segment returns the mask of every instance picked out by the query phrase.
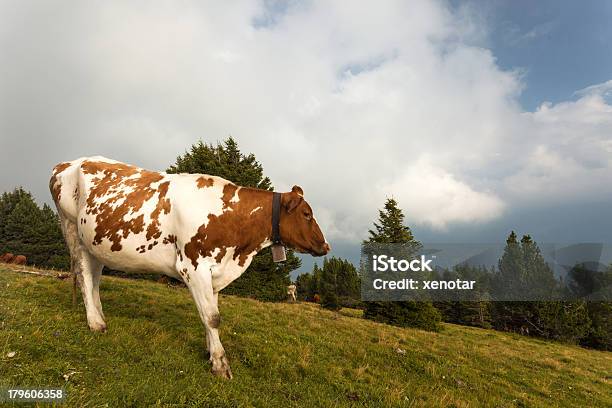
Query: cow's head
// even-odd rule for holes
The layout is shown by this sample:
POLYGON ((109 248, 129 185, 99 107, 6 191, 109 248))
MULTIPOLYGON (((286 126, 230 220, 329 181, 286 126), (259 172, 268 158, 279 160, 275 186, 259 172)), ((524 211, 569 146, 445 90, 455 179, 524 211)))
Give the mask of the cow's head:
POLYGON ((280 234, 284 243, 299 252, 304 253, 308 253, 315 256, 322 256, 327 254, 331 249, 329 245, 326 241, 313 215, 312 209, 308 203, 303 199, 303 190, 298 186, 294 186, 291 192, 282 193, 281 200, 280 234))

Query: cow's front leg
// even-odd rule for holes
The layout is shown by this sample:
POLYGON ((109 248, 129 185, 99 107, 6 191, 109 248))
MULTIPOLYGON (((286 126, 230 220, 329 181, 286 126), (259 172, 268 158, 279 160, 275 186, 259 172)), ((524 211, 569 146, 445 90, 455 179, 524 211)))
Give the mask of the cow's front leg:
POLYGON ((220 322, 220 316, 217 303, 218 295, 213 292, 212 281, 212 277, 210 265, 199 265, 197 269, 191 268, 187 268, 182 270, 185 282, 189 288, 206 329, 206 340, 211 361, 213 374, 230 379, 232 378, 232 373, 222 344, 219 337, 218 329, 220 322))

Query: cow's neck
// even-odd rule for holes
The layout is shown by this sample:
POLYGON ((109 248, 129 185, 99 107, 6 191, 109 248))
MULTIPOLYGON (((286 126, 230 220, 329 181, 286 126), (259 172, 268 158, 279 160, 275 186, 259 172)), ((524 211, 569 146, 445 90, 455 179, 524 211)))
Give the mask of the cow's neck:
POLYGON ((273 192, 252 188, 242 188, 239 192, 239 204, 244 202, 244 208, 240 209, 239 213, 244 217, 243 224, 246 230, 243 236, 244 240, 256 240, 258 245, 257 252, 272 245, 272 202, 273 192))

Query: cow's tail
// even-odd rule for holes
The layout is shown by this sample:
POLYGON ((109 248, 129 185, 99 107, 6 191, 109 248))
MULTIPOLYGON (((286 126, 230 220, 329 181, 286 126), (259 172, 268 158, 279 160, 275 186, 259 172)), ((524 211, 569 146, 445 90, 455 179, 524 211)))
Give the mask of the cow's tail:
POLYGON ((75 259, 74 255, 75 251, 75 246, 78 245, 78 232, 76 226, 76 222, 78 214, 78 210, 79 188, 78 184, 79 174, 78 172, 82 159, 70 162, 60 163, 54 167, 52 175, 49 184, 50 191, 56 206, 63 234, 67 245, 71 255, 71 271, 73 283, 72 288, 72 303, 76 306, 77 294, 77 270, 74 266, 75 259))

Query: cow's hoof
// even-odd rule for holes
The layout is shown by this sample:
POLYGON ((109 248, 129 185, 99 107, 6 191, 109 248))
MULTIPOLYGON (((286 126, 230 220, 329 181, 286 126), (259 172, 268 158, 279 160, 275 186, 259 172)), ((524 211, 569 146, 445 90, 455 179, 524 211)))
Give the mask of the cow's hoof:
POLYGON ((228 379, 232 379, 233 377, 229 364, 228 360, 224 354, 221 358, 212 359, 212 371, 213 375, 223 377, 228 379))
POLYGON ((107 331, 107 327, 105 323, 89 323, 89 327, 91 331, 98 332, 105 332, 107 331))

